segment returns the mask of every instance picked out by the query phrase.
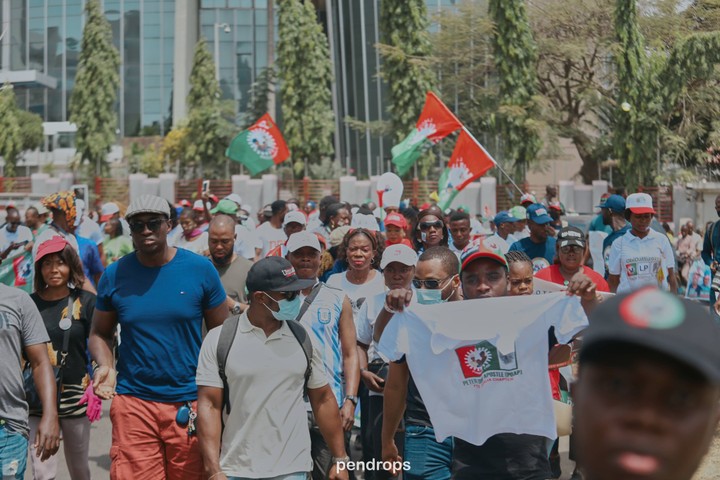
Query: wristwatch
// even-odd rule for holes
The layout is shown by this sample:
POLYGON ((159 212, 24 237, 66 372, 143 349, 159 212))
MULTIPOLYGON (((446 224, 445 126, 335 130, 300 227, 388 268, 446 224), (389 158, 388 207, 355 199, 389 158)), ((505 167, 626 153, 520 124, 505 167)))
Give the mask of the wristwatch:
POLYGON ((234 315, 238 315, 242 313, 242 308, 240 302, 235 302, 231 310, 231 313, 234 315))
POLYGON ((359 399, 357 396, 351 395, 347 395, 344 400, 349 400, 356 406, 357 406, 359 399))
POLYGON ((330 463, 331 469, 333 465, 344 466, 352 459, 347 455, 343 457, 331 457, 331 461, 330 463))

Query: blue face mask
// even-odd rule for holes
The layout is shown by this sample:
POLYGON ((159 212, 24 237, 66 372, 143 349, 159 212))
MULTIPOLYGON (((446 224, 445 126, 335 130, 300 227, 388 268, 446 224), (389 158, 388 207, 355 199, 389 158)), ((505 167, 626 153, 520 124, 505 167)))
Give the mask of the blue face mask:
POLYGON ((447 301, 442 299, 442 289, 416 289, 418 303, 422 305, 430 305, 434 304, 443 303, 447 301))
POLYGON ((292 300, 283 299, 278 301, 274 299, 266 293, 265 294, 279 305, 279 311, 272 311, 266 304, 265 306, 271 313, 276 320, 283 321, 295 320, 300 311, 301 303, 299 295, 292 300))

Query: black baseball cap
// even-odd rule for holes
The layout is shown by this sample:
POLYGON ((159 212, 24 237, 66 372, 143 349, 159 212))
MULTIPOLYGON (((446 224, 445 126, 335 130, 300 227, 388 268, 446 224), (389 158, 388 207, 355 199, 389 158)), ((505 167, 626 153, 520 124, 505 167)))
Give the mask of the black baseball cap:
POLYGON ((560 248, 567 246, 578 246, 585 249, 586 243, 585 236, 583 232, 576 227, 569 226, 561 229, 558 234, 557 240, 557 244, 560 248))
POLYGON ((295 269, 289 261, 282 257, 271 256, 260 260, 251 267, 247 275, 246 284, 248 291, 253 292, 281 292, 302 290, 311 287, 316 283, 314 279, 299 279, 296 274, 295 269))
POLYGON ((595 358, 602 357, 604 347, 614 344, 630 344, 656 351, 667 357, 672 358, 696 370, 712 384, 720 384, 720 327, 710 315, 707 307, 650 286, 628 294, 619 295, 600 304, 590 315, 590 324, 583 334, 583 342, 579 360, 581 364, 590 357, 595 358))

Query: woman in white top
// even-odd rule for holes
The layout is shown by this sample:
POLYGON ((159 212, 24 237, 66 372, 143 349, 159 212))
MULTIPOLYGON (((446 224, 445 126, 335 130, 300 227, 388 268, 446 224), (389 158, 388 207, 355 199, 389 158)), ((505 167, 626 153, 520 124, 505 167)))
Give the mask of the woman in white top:
POLYGON ((350 300, 355 317, 365 299, 384 291, 385 287, 384 280, 381 274, 377 269, 384 249, 384 240, 376 232, 361 228, 349 230, 338 250, 338 258, 347 264, 347 271, 330 275, 326 285, 343 290, 350 300))
POLYGON ((196 214, 191 208, 184 209, 179 218, 179 223, 183 231, 176 238, 173 246, 191 251, 200 255, 207 256, 209 252, 208 241, 208 233, 201 230, 196 219, 196 214))

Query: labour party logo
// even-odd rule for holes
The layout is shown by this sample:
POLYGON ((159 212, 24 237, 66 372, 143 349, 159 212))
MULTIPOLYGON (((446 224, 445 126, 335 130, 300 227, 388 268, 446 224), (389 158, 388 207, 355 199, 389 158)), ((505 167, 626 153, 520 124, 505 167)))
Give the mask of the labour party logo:
POLYGON ((430 119, 426 119, 417 127, 410 142, 413 145, 419 143, 428 138, 437 132, 437 127, 434 122, 430 119))
POLYGON ((266 129, 260 128, 255 128, 250 130, 247 137, 247 141, 249 145, 257 155, 266 160, 271 160, 278 154, 278 146, 273 136, 266 129))
POLYGON ((476 344, 457 348, 456 353, 464 379, 463 385, 475 385, 482 384, 488 381, 496 381, 510 379, 523 372, 518 369, 517 354, 515 350, 502 354, 490 341, 482 341, 476 344))
POLYGON ((654 288, 644 288, 627 297, 620 305, 621 318, 628 324, 636 328, 669 329, 679 326, 684 320, 685 313, 684 306, 676 297, 667 295, 654 288))

